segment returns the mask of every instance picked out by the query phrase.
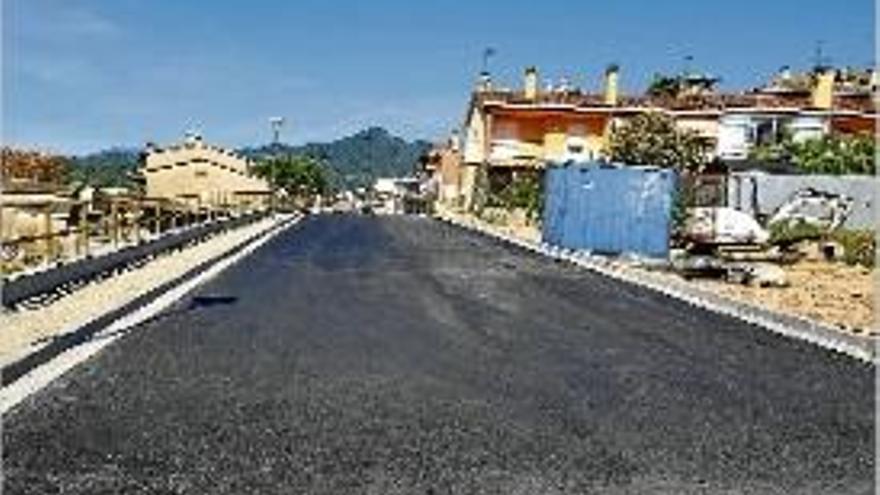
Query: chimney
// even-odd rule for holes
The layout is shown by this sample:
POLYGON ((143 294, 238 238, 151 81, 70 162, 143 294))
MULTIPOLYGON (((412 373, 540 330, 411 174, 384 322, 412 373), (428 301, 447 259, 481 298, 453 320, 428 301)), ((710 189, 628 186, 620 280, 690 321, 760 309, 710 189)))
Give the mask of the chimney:
POLYGON ((610 64, 605 71, 604 100, 605 104, 612 106, 616 106, 618 104, 619 96, 619 87, 618 83, 619 77, 619 67, 615 64, 610 64))
POLYGON ((526 99, 535 100, 538 94, 538 75, 537 70, 534 66, 526 67, 524 78, 524 94, 526 99))
POLYGON ((790 66, 786 65, 779 68, 778 76, 779 80, 783 81, 787 81, 791 80, 792 76, 792 72, 790 66))
POLYGON ((492 83, 490 74, 485 71, 480 73, 477 85, 477 92, 489 92, 492 88, 492 83))
POLYGON ((812 94, 812 106, 817 109, 831 110, 833 102, 833 93, 835 77, 835 71, 828 68, 820 68, 817 72, 812 94))
POLYGON ((453 129, 450 134, 449 141, 449 145, 450 149, 454 152, 458 152, 460 148, 460 137, 458 129, 453 129))

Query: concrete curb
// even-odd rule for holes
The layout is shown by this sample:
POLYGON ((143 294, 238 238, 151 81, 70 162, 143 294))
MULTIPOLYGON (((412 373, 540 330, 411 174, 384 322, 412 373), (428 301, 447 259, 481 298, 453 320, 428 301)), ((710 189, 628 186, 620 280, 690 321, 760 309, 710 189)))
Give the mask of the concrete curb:
POLYGON ((441 217, 439 220, 464 229, 488 236, 523 249, 558 260, 568 262, 616 280, 642 287, 716 313, 723 314, 788 337, 808 342, 828 350, 834 351, 874 365, 878 364, 877 343, 872 339, 843 333, 832 327, 804 318, 780 313, 747 303, 737 301, 689 284, 684 281, 672 281, 647 271, 635 271, 613 266, 609 259, 545 244, 535 243, 490 230, 451 218, 441 217))
POLYGON ((222 253, 199 264, 173 280, 163 283, 131 301, 61 336, 24 357, 2 368, 3 387, 0 391, 0 414, 4 414, 36 391, 40 390, 75 366, 91 357, 123 335, 125 331, 155 316, 194 289, 245 257, 283 231, 301 221, 302 216, 293 216, 236 244, 222 253))

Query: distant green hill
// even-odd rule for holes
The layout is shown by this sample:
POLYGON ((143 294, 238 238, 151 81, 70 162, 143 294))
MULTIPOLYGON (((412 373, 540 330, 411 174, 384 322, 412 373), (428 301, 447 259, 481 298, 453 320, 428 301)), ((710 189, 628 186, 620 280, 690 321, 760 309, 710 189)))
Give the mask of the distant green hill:
MULTIPOLYGON (((430 143, 423 140, 409 141, 391 134, 381 127, 371 127, 355 134, 327 143, 310 143, 299 146, 275 144, 244 148, 239 151, 243 154, 257 160, 284 154, 305 154, 317 159, 330 168, 330 181, 337 187, 356 187, 369 184, 375 177, 411 175, 414 171, 419 157, 429 149, 430 143)), ((83 182, 98 186, 116 186, 131 185, 130 175, 135 171, 139 163, 141 150, 130 148, 113 148, 95 153, 70 158, 68 176, 72 181, 83 182)))
POLYGON ((331 175, 337 186, 354 187, 370 184, 375 177, 409 175, 413 173, 418 162, 418 158, 430 148, 430 143, 423 140, 409 141, 391 134, 385 129, 378 127, 371 127, 355 134, 327 143, 310 143, 300 146, 293 146, 282 144, 265 145, 260 147, 242 149, 242 153, 255 159, 286 154, 303 154, 311 156, 319 160, 331 169, 331 175))
POLYGON ((131 185, 131 174, 135 172, 140 160, 140 150, 131 148, 111 148, 111 149, 85 155, 70 157, 68 163, 68 182, 86 183, 95 186, 114 187, 131 185))

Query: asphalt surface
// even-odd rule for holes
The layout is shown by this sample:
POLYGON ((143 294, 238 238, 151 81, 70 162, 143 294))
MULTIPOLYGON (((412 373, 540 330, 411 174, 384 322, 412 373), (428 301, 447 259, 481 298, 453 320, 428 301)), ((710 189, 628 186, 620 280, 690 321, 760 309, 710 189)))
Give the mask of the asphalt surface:
POLYGON ((551 494, 574 493, 645 494, 869 494, 874 490, 874 370, 867 365, 565 264, 557 263, 435 221, 413 218, 338 216, 315 217, 284 233, 153 321, 139 327, 10 412, 3 423, 5 493, 368 494, 551 494))

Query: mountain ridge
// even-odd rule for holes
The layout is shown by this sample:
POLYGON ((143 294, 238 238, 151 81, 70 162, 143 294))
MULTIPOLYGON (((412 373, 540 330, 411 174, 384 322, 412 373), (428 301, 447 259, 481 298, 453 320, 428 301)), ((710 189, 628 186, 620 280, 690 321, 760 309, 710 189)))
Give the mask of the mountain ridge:
MULTIPOLYGON (((317 160, 328 169, 331 180, 337 187, 346 188, 365 186, 372 182, 376 177, 409 175, 413 173, 420 157, 430 148, 431 143, 422 139, 407 140, 391 133, 382 127, 372 126, 350 135, 326 142, 311 142, 300 145, 276 143, 242 147, 235 151, 254 160, 261 160, 288 154, 307 155, 317 160)), ((70 169, 69 176, 71 180, 101 186, 116 186, 131 185, 130 175, 138 167, 142 150, 138 148, 116 146, 101 151, 70 157, 70 169)))

